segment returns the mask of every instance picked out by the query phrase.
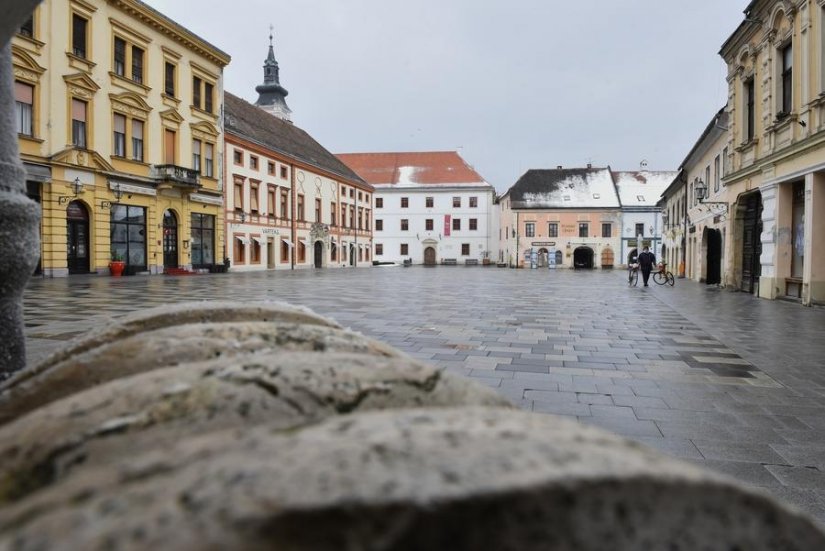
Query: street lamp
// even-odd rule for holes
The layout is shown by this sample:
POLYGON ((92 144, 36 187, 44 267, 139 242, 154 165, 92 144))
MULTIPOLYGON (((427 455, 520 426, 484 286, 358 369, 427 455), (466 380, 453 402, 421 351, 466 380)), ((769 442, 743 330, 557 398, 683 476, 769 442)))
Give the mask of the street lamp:
POLYGON ((721 202, 707 201, 703 200, 707 197, 707 190, 708 192, 707 184, 700 179, 698 179, 694 186, 695 194, 698 199, 700 204, 709 205, 722 205, 724 208, 724 212, 720 212, 715 214, 726 215, 728 212, 728 204, 725 202, 721 202))
POLYGON ((83 185, 78 176, 71 184, 72 196, 60 196, 58 199, 60 205, 64 204, 77 197, 82 190, 83 189, 83 185))

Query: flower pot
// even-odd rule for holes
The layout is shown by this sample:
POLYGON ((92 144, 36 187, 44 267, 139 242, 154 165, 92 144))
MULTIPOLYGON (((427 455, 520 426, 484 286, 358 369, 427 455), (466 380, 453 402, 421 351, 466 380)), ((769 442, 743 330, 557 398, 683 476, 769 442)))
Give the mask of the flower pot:
POLYGON ((109 263, 110 273, 112 277, 120 277, 124 271, 125 265, 125 261, 113 261, 109 263))

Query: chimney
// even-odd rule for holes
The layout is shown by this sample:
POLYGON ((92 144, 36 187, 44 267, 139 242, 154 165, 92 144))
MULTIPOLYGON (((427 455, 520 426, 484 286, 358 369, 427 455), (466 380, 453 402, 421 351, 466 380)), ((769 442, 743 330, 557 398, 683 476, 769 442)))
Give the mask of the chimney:
POLYGON ((592 169, 592 163, 587 163, 587 169, 592 169))
POLYGON ((562 165, 557 165, 557 170, 562 170, 563 166, 562 168, 562 165))

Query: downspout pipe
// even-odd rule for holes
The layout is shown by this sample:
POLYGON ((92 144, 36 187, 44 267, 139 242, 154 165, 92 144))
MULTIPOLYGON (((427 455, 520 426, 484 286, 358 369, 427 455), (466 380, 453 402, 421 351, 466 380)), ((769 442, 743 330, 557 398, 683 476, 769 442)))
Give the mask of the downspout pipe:
POLYGON ((23 292, 36 265, 40 246, 39 230, 40 222, 40 207, 26 195, 26 172, 20 159, 17 132, 14 116, 14 101, 13 72, 10 40, 23 21, 32 13, 38 2, 33 0, 20 0, 13 2, 4 2, 0 8, 0 84, 0 219, 4 222, 0 226, 0 336, 0 379, 8 378, 13 372, 25 369, 26 363, 23 306, 23 292))
POLYGON ((296 181, 295 174, 296 168, 294 164, 290 164, 290 171, 291 193, 291 240, 293 245, 291 253, 291 270, 295 270, 297 249, 298 245, 297 234, 297 204, 296 206, 297 198, 296 181))

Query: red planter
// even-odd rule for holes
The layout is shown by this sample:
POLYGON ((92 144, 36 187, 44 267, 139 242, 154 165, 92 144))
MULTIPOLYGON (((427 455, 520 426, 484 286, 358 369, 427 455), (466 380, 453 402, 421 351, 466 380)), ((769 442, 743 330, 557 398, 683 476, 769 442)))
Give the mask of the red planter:
POLYGON ((113 261, 109 263, 110 272, 112 277, 120 277, 124 271, 125 265, 125 261, 113 261))

